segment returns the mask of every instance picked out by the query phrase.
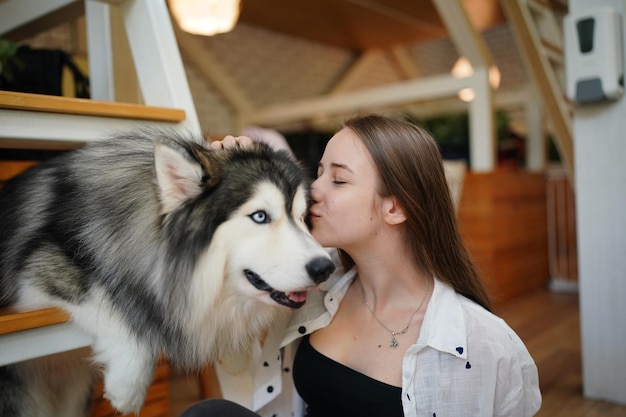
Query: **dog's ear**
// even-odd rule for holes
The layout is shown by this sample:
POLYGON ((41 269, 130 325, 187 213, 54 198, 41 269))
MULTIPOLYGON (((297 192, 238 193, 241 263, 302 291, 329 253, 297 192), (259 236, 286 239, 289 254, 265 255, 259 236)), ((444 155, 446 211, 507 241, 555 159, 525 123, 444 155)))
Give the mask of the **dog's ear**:
POLYGON ((162 143, 156 143, 154 150, 155 167, 157 183, 160 191, 161 209, 161 214, 168 214, 177 208, 185 201, 196 196, 201 192, 204 172, 201 165, 180 151, 172 148, 162 143))

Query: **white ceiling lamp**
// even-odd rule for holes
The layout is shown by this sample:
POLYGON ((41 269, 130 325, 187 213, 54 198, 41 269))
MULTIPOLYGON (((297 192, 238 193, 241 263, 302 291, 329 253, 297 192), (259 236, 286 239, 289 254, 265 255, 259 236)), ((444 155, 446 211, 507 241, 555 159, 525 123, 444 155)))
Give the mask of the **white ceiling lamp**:
MULTIPOLYGON (((473 75, 473 68, 469 61, 464 57, 460 57, 456 62, 451 72, 454 77, 459 78, 464 78, 473 75)), ((501 76, 499 69, 494 65, 489 68, 489 82, 491 87, 495 90, 500 86, 501 76)), ((462 101, 468 102, 473 100, 475 96, 475 91, 471 88, 465 88, 459 91, 458 96, 462 101)))
POLYGON ((240 0, 168 0, 170 8, 179 26, 185 31, 194 34, 206 36, 210 36, 231 31, 236 24, 240 13, 240 0))

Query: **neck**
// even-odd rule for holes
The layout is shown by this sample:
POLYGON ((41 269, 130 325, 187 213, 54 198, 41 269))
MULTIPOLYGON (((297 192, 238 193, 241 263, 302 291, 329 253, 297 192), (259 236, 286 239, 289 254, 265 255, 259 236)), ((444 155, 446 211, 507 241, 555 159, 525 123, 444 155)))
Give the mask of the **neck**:
POLYGON ((413 267, 407 263, 395 262, 376 262, 370 259, 365 265, 357 262, 358 278, 358 284, 361 288, 365 299, 374 310, 385 310, 387 306, 402 309, 408 309, 415 308, 416 300, 421 300, 428 290, 430 275, 421 268, 413 267))
MULTIPOLYGON (((414 323, 413 319, 417 317, 417 322, 421 324, 421 315, 429 298, 431 280, 427 275, 423 280, 426 286, 421 289, 421 295, 410 293, 402 298, 388 299, 389 303, 385 304, 376 299, 376 294, 373 290, 374 300, 371 304, 366 296, 365 285, 366 281, 358 280, 358 284, 361 288, 362 301, 374 320, 391 335, 391 339, 389 343, 389 347, 394 349, 401 345, 397 337, 407 334, 414 323), (410 314, 407 323, 402 327, 390 327, 390 323, 399 324, 399 316, 410 314)), ((415 280, 416 283, 421 280, 415 280)))
POLYGON ((387 229, 374 238, 360 242, 359 245, 344 249, 354 261, 358 271, 358 279, 367 300, 370 305, 377 310, 391 304, 396 308, 414 308, 416 300, 420 300, 425 291, 430 274, 414 259, 414 255, 406 246, 401 233, 395 229, 387 229))

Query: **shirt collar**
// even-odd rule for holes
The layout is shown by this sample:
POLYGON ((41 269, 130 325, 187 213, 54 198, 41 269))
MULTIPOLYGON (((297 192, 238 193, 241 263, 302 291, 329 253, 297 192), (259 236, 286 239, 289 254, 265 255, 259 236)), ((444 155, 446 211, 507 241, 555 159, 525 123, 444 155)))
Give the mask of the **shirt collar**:
MULTIPOLYGON (((467 359, 467 333, 464 313, 457 293, 447 284, 435 278, 434 282, 433 293, 429 302, 416 345, 418 348, 429 346, 437 350, 448 353, 460 358, 467 359)), ((331 276, 329 280, 320 286, 323 291, 328 291, 326 299, 333 298, 338 301, 342 299, 357 272, 355 267, 346 272, 340 268, 331 276)), ((336 311, 332 311, 333 316, 336 311)))
MULTIPOLYGON (((467 334, 464 314, 458 295, 450 286, 435 278, 433 292, 424 317, 418 340, 407 352, 416 351, 426 346, 451 354, 459 358, 467 359, 467 334)), ((340 302, 357 272, 355 266, 346 272, 339 264, 337 269, 328 280, 319 286, 320 291, 315 291, 310 294, 306 304, 294 314, 288 333, 293 335, 283 341, 283 345, 290 342, 298 336, 296 328, 303 323, 307 323, 326 312, 333 316, 340 302), (330 305, 331 300, 334 305, 330 305)))
POLYGON ((457 357, 467 359, 467 334, 463 310, 457 294, 450 286, 435 278, 433 292, 424 317, 419 337, 416 344, 418 348, 428 346, 440 351, 449 353, 457 357))

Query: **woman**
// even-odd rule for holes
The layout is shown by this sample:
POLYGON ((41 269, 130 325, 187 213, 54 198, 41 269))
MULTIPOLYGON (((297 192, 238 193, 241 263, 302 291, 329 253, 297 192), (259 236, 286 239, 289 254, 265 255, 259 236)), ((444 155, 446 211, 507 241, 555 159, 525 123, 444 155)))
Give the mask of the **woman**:
MULTIPOLYGON (((272 331, 259 349, 258 366, 244 376, 232 377, 220 372, 220 384, 225 397, 243 406, 224 401, 207 401, 191 407, 184 416, 254 416, 250 409, 263 416, 477 416, 531 416, 537 412, 541 403, 536 366, 519 337, 500 319, 491 313, 489 299, 459 234, 438 147, 427 133, 415 125, 376 115, 368 115, 348 120, 328 143, 318 167, 318 177, 311 185, 311 213, 312 234, 323 246, 337 248, 342 267, 317 291, 311 293, 305 306, 293 315, 291 322, 272 331)), ((251 139, 230 137, 214 146, 244 146, 251 139)))

